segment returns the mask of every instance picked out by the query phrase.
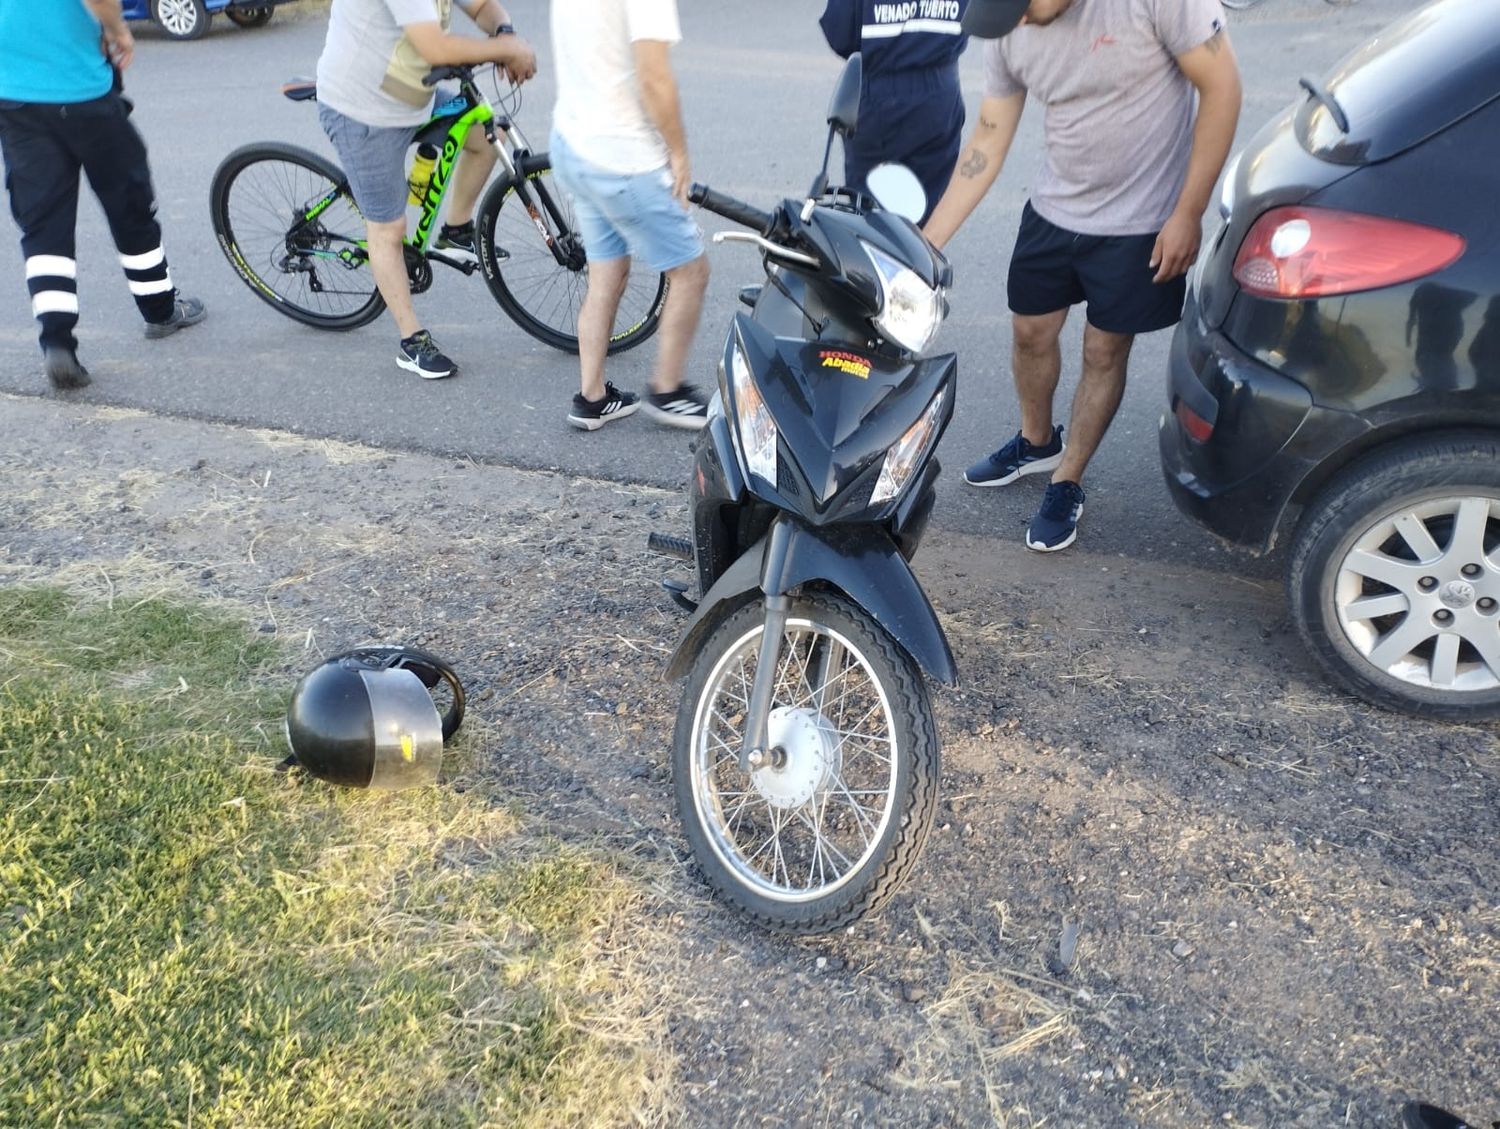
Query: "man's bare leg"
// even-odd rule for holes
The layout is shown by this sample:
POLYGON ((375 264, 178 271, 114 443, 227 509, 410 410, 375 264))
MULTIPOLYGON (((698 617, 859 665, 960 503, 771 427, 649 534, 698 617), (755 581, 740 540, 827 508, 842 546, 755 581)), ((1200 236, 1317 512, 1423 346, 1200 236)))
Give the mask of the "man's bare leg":
POLYGON ((1013 315, 1012 370, 1021 410, 1021 433, 1032 446, 1047 447, 1052 440, 1054 398, 1061 374, 1061 355, 1059 339, 1069 311, 1065 309, 1039 316, 1013 315))
POLYGON ((591 401, 597 401, 605 396, 604 366, 614 321, 628 278, 631 262, 629 256, 607 260, 590 262, 587 291, 578 316, 578 333, 582 396, 591 401))
POLYGON ((497 155, 479 128, 470 132, 453 174, 453 182, 447 197, 447 207, 443 222, 448 225, 458 227, 472 220, 478 199, 497 162, 497 155))
POLYGON ((403 243, 406 227, 405 217, 387 222, 367 221, 367 250, 378 290, 397 325, 401 338, 406 339, 421 329, 421 324, 415 314, 404 256, 403 243))
POLYGON ((1069 481, 1080 484, 1086 468, 1108 429, 1121 403, 1125 387, 1128 359, 1135 336, 1108 332, 1087 324, 1084 332, 1082 374, 1073 401, 1069 425, 1069 439, 1063 459, 1052 476, 1052 482, 1069 481))
POLYGON ((658 394, 676 391, 682 384, 687 358, 700 318, 704 295, 709 277, 709 267, 705 254, 667 273, 669 289, 659 328, 656 372, 650 390, 658 394))

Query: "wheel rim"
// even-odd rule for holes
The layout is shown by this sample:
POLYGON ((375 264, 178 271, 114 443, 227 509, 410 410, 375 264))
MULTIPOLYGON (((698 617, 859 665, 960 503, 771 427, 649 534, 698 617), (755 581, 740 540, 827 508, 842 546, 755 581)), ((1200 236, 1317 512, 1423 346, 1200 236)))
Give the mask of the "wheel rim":
MULTIPOLYGON (((560 266, 550 247, 542 241, 536 223, 512 189, 505 196, 494 223, 494 242, 510 256, 498 264, 499 276, 514 301, 538 326, 577 341, 578 316, 588 284, 588 272, 571 202, 550 172, 537 172, 527 178, 535 199, 537 185, 542 184, 564 219, 570 234, 562 255, 577 265, 560 266)), ((638 264, 631 269, 611 332, 611 344, 633 335, 645 324, 658 304, 662 276, 638 264)))
POLYGON ((739 743, 763 629, 758 625, 733 643, 712 670, 698 703, 693 729, 692 792, 697 817, 716 855, 741 883, 768 899, 795 904, 829 896, 851 882, 880 847, 895 811, 897 760, 895 721, 888 694, 860 649, 831 627, 804 619, 788 622, 775 683, 769 729, 772 747, 781 751, 775 763, 745 776, 738 764, 739 743))
POLYGON ((190 34, 198 24, 198 14, 194 0, 158 0, 158 21, 169 33, 180 36, 190 34))
POLYGON ((268 159, 249 164, 235 176, 228 189, 224 210, 230 245, 272 300, 296 307, 316 317, 334 320, 351 317, 369 305, 375 294, 374 278, 360 244, 364 233, 364 221, 348 194, 339 197, 311 223, 298 222, 310 207, 334 187, 334 182, 317 170, 287 159, 268 159))
POLYGON ((1388 676, 1415 687, 1460 693, 1488 691, 1500 687, 1500 562, 1493 555, 1500 544, 1500 499, 1480 496, 1435 498, 1402 508, 1379 519, 1357 536, 1339 564, 1334 589, 1335 606, 1345 637, 1370 664, 1388 676))

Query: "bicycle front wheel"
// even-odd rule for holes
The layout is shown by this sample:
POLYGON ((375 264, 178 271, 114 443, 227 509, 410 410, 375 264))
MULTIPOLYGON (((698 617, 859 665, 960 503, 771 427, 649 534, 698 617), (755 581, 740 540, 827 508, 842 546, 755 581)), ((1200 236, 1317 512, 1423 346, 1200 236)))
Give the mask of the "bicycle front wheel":
MULTIPOLYGON (((544 158, 529 163, 522 181, 498 180, 488 191, 478 210, 476 232, 481 267, 492 295, 505 312, 529 335, 557 349, 577 354, 577 320, 588 282, 587 264, 571 206, 554 179, 544 158)), ((648 339, 658 327, 667 292, 666 274, 632 269, 611 331, 608 353, 612 355, 631 348, 648 339)))
POLYGON ((257 296, 285 315, 312 326, 332 330, 348 330, 371 323, 384 308, 364 246, 365 225, 342 171, 319 155, 294 146, 273 143, 246 146, 231 153, 219 166, 211 186, 211 219, 221 249, 243 281, 257 296))

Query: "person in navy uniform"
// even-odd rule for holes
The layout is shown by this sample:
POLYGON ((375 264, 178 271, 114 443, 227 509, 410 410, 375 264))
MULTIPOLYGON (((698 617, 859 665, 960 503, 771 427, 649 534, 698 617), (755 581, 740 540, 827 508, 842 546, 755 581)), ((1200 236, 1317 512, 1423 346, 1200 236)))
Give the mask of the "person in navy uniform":
POLYGON ((958 159, 965 116, 957 63, 967 41, 960 24, 969 0, 829 0, 819 23, 830 46, 842 58, 860 52, 863 62, 863 83, 858 130, 845 144, 845 184, 864 192, 867 173, 881 162, 894 161, 906 165, 918 176, 926 193, 929 214, 951 179, 958 159))

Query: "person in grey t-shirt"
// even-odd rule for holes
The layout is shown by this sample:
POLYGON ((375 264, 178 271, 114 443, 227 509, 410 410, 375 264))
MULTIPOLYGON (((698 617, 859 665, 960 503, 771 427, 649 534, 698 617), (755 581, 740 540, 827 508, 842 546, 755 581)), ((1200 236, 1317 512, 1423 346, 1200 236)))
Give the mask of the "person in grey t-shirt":
MULTIPOLYGON (((366 222, 368 255, 378 288, 401 333, 397 365, 426 379, 448 377, 458 369, 438 348, 415 314, 402 246, 406 233, 406 155, 417 127, 429 120, 434 92, 421 81, 435 66, 495 63, 518 82, 527 80, 536 72, 533 48, 514 33, 508 13, 498 0, 458 0, 459 5, 491 39, 452 34, 447 28, 454 0, 333 0, 325 45, 316 70, 321 123, 337 151, 353 195, 366 222)), ((453 175, 447 219, 435 246, 473 254, 471 212, 497 158, 480 131, 475 130, 453 175)))
MULTIPOLYGON (((1004 486, 1030 473, 1054 472, 1040 507, 1027 530, 1026 545, 1037 551, 1056 551, 1073 543, 1084 500, 1081 478, 1121 403, 1133 336, 1171 326, 1181 318, 1187 273, 1199 250, 1202 218, 1233 139, 1241 103, 1241 84, 1218 0, 1030 0, 1017 30, 985 44, 985 92, 977 122, 946 191, 923 231, 938 248, 944 246, 982 199, 1003 166, 1029 95, 1044 106, 1044 168, 1025 207, 1009 270, 1008 297, 1013 316, 1012 368, 1021 410, 1021 427, 1007 443, 966 471, 965 480, 975 486, 1004 486), (1053 421, 1053 402, 1061 371, 1059 337, 1071 306, 1087 303, 1081 375, 1072 406, 1070 443, 1053 421)), ((971 0, 965 29, 982 36, 981 22, 1018 0, 971 0)))

